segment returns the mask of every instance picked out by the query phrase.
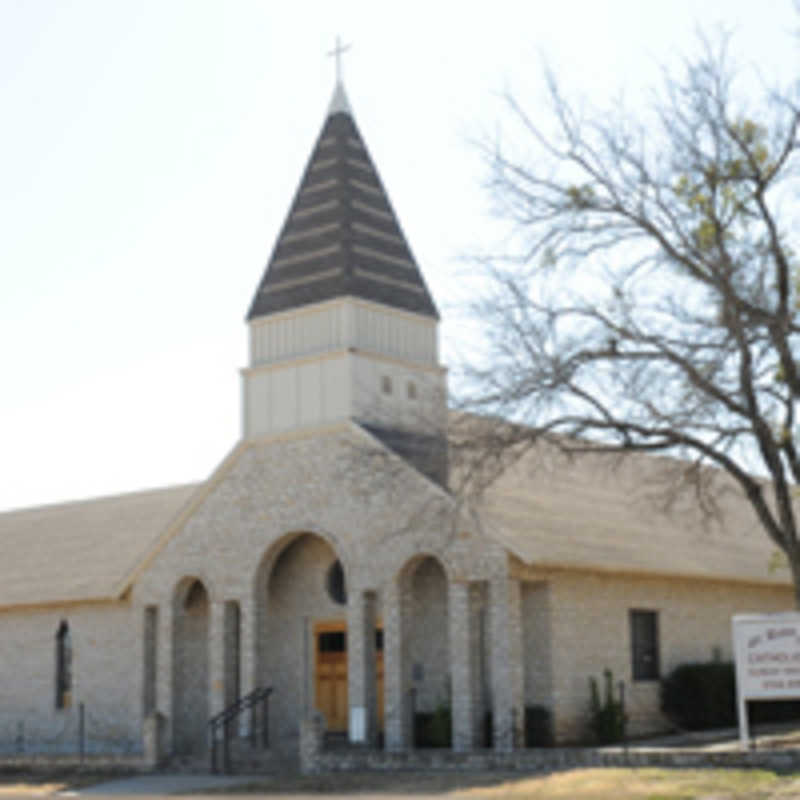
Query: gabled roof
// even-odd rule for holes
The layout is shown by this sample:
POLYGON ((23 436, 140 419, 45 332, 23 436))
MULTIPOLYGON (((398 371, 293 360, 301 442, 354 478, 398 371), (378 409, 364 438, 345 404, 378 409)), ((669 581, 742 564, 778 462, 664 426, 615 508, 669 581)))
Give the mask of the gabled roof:
POLYGON ((682 576, 691 578, 788 585, 792 580, 787 568, 773 568, 777 547, 771 542, 741 490, 721 472, 715 478, 718 513, 704 517, 695 496, 688 492, 667 509, 664 504, 676 463, 672 458, 633 453, 622 459, 613 455, 583 454, 570 459, 542 443, 500 477, 485 495, 478 510, 484 530, 528 565, 620 573, 682 576))
POLYGON ((438 311, 404 235, 373 162, 354 120, 342 84, 337 83, 326 119, 249 310, 248 320, 341 296, 355 296, 405 310, 438 318, 438 311))
POLYGON ((196 483, 121 495, 13 511, 0 514, 0 607, 112 599, 118 595, 120 583, 132 566, 148 552, 158 537, 198 488, 196 483))
MULTIPOLYGON (((651 496, 670 460, 646 455, 631 456, 618 466, 611 457, 581 456, 571 461, 541 450, 532 452, 496 481, 475 509, 482 531, 526 564, 535 567, 668 576, 789 586, 792 581, 787 569, 770 569, 775 547, 771 545, 742 494, 728 488, 720 497, 724 515, 705 526, 694 502, 687 501, 669 513, 660 513, 651 496)), ((0 608, 111 600, 119 598, 182 525, 198 505, 252 444, 239 443, 206 482, 9 512, 0 514, 0 608)), ((352 423, 352 428, 391 452, 396 450, 375 432, 352 423)))

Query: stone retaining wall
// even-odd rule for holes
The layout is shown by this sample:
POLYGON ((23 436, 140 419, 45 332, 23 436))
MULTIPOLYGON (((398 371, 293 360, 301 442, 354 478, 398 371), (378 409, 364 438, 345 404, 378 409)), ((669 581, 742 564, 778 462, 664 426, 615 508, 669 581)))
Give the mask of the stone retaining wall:
POLYGON ((59 755, 22 754, 14 756, 0 756, 0 774, 5 773, 28 772, 44 773, 65 770, 72 770, 90 772, 104 772, 115 773, 124 771, 137 772, 146 772, 152 770, 152 765, 146 762, 142 756, 87 755, 82 758, 77 755, 59 755))
POLYGON ((491 750, 478 750, 467 753, 459 753, 448 750, 423 750, 400 752, 355 749, 319 751, 313 757, 307 748, 303 754, 301 769, 305 774, 367 770, 378 771, 507 771, 544 772, 583 767, 640 767, 651 766, 692 768, 709 767, 739 768, 800 769, 800 750, 705 751, 696 749, 658 748, 632 748, 626 751, 622 748, 550 748, 522 750, 504 753, 491 750))

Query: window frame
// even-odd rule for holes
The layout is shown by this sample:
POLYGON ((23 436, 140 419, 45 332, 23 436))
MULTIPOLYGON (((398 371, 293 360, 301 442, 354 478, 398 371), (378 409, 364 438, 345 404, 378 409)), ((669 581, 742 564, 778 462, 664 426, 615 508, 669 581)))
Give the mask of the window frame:
POLYGON ((633 682, 650 682, 660 680, 660 654, 659 615, 657 610, 636 608, 629 610, 629 620, 631 663, 631 674, 633 682))

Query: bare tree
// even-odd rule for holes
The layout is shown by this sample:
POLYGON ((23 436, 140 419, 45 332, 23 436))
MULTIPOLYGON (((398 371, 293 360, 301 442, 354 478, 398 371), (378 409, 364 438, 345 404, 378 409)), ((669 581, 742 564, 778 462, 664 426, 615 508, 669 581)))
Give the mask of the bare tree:
POLYGON ((796 406, 800 390, 797 236, 791 214, 797 207, 799 90, 763 90, 756 103, 742 97, 739 74, 729 66, 725 37, 719 45, 704 42, 699 56, 686 64, 679 76, 667 75, 651 106, 631 115, 620 104, 608 113, 581 114, 563 96, 551 75, 548 79, 555 133, 550 135, 513 96, 507 99, 521 139, 518 149, 493 143, 484 150, 490 161, 494 197, 503 216, 513 222, 510 253, 483 261, 491 286, 476 307, 487 329, 487 347, 480 364, 468 370, 466 407, 507 422, 491 428, 492 442, 476 471, 464 471, 466 482, 490 475, 543 436, 574 452, 661 452, 677 456, 682 478, 701 493, 709 465, 722 469, 740 486, 769 537, 788 558, 800 608, 800 543, 793 499, 800 476, 796 406))

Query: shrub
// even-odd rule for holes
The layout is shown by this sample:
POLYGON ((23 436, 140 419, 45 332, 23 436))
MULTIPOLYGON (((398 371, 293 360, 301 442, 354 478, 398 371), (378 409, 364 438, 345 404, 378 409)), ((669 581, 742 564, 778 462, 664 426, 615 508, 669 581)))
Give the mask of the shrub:
POLYGON ((482 745, 487 748, 493 748, 493 714, 491 709, 485 711, 483 719, 483 738, 482 745))
POLYGON ((432 712, 416 712, 414 716, 414 743, 416 747, 429 748, 443 748, 451 746, 451 711, 448 705, 441 704, 432 712))
POLYGON ((621 699, 614 699, 613 675, 610 669, 604 669, 604 695, 601 701, 597 680, 592 675, 589 679, 591 720, 590 726, 597 741, 601 744, 611 744, 624 740, 627 720, 621 699))
POLYGON ((710 662, 706 663, 691 663, 678 666, 661 682, 661 709, 682 728, 693 730, 730 726, 736 724, 735 683, 733 664, 728 662, 710 662))
MULTIPOLYGON (((661 709, 680 727, 691 730, 699 730, 737 725, 735 678, 734 665, 730 662, 716 662, 690 663, 678 666, 661 682, 661 709)), ((748 702, 748 716, 751 724, 788 721, 800 718, 800 701, 772 701, 752 702, 748 702)))
POLYGON ((551 715, 549 710, 542 706, 525 706, 524 731, 525 747, 551 747, 553 744, 553 737, 551 715))
POLYGON ((433 713, 428 728, 428 736, 432 747, 451 747, 451 733, 452 729, 451 710, 449 706, 440 704, 433 713))

